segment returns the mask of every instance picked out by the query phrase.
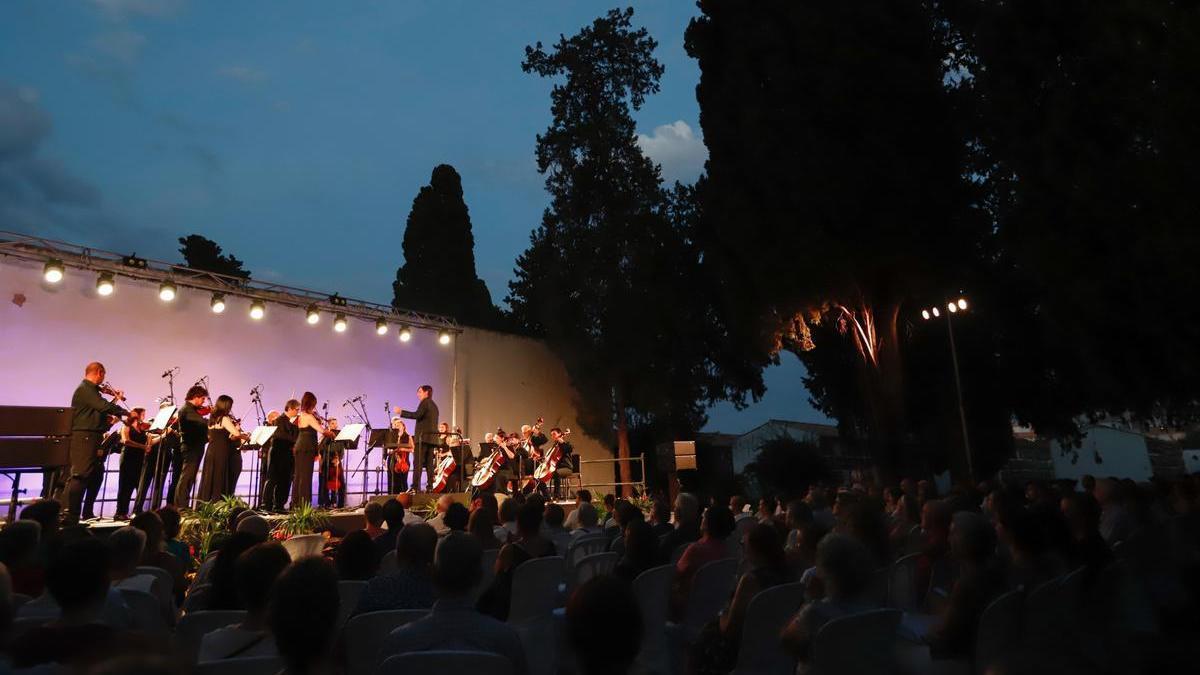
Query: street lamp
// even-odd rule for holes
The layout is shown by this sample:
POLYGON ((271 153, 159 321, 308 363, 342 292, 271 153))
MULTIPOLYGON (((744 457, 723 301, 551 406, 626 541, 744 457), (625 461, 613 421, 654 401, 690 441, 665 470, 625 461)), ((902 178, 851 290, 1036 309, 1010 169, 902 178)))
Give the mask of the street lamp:
MULTIPOLYGON (((969 442, 968 426, 966 420, 961 389, 961 380, 951 315, 967 309, 968 305, 967 301, 964 297, 960 297, 955 300, 948 301, 946 307, 948 311, 946 323, 952 360, 958 408, 969 477, 973 483, 974 478, 972 454, 969 442)), ((939 317, 940 313, 937 305, 929 309, 923 309, 921 313, 923 319, 928 320, 939 317)))

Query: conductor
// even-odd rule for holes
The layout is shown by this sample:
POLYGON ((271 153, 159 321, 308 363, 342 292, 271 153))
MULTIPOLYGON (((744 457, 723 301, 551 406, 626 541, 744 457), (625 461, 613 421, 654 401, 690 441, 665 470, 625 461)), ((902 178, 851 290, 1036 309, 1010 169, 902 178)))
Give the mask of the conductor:
POLYGON ((412 485, 414 491, 421 491, 420 472, 423 467, 426 472, 426 489, 430 488, 429 484, 433 471, 433 462, 435 455, 435 448, 439 445, 438 430, 439 412, 436 404, 432 399, 433 388, 429 385, 423 385, 417 388, 418 405, 416 411, 407 411, 397 406, 393 411, 401 417, 415 420, 414 429, 415 440, 412 485))

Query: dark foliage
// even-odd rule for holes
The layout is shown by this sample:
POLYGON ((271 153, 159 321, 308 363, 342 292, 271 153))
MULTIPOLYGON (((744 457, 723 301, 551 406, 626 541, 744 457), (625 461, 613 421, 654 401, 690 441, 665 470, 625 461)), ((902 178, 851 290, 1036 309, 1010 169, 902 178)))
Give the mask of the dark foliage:
POLYGON ((816 444, 797 440, 786 435, 763 442, 755 461, 746 466, 746 472, 752 476, 763 494, 796 498, 804 495, 810 484, 830 481, 832 474, 816 444))
POLYGON ((181 246, 179 251, 184 258, 185 266, 194 269, 248 279, 252 278, 250 271, 243 269, 243 262, 231 254, 223 254, 222 249, 217 243, 198 234, 192 234, 178 239, 181 246))

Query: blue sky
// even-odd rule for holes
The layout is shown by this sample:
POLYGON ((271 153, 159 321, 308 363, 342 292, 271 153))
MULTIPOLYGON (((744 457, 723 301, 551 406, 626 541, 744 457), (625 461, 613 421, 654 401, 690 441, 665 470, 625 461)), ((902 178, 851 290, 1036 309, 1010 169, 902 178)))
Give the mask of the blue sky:
MULTIPOLYGON (((0 5, 0 227, 150 257, 176 259, 175 238, 198 231, 244 260, 257 277, 388 303, 395 270, 403 262, 400 244, 412 199, 438 163, 453 164, 461 174, 474 228, 478 270, 498 304, 503 301, 516 256, 524 249, 547 201, 533 158, 535 136, 549 124, 549 83, 520 71, 524 45, 573 33, 609 8, 608 4, 560 0, 515 2, 256 2, 164 0, 8 0, 0 5)), ((682 48, 684 28, 697 9, 687 0, 634 1, 636 24, 647 27, 660 44, 658 56, 666 68, 661 90, 637 115, 640 142, 668 179, 695 180, 705 159, 694 92, 699 70, 682 48)), ((768 371, 768 399, 739 414, 720 405, 709 427, 740 432, 770 417, 814 420, 794 357, 786 356, 785 365, 768 371)))

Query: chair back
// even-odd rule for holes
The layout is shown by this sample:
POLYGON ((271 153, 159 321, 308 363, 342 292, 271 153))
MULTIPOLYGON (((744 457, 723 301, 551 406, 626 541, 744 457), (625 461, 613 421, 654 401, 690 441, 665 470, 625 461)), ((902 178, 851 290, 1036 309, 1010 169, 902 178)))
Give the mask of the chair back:
POLYGON ((283 541, 282 544, 289 554, 292 560, 298 560, 302 558, 321 554, 324 547, 324 536, 320 534, 309 534, 305 535, 299 535, 283 541))
POLYGON ((378 675, 410 675, 414 673, 451 672, 475 675, 514 675, 515 671, 512 663, 505 657, 494 653, 473 651, 438 650, 434 651, 413 652, 392 656, 386 659, 377 671, 378 675))
POLYGON ((367 675, 375 672, 380 649, 387 636, 395 629, 427 615, 428 610, 382 610, 355 615, 348 620, 343 629, 343 639, 347 656, 346 671, 349 675, 367 675))
POLYGON ((1024 616, 1022 633, 1028 638, 1040 638, 1058 634, 1057 628, 1059 591, 1061 583, 1061 578, 1056 578, 1042 584, 1027 593, 1024 603, 1024 616))
POLYGON ((669 671, 666 634, 663 628, 667 624, 671 588, 674 577, 675 569, 673 565, 663 565, 646 570, 638 575, 633 582, 633 590, 642 614, 643 624, 642 643, 635 662, 635 671, 643 673, 664 673, 669 671))
POLYGON ((981 675, 992 665, 998 661, 1017 645, 1020 638, 1022 603, 1021 592, 1011 591, 1001 595, 991 602, 982 612, 978 626, 974 650, 974 672, 981 675))
POLYGON ((610 574, 618 562, 618 554, 614 552, 607 552, 586 556, 578 560, 574 568, 574 582, 576 586, 581 585, 593 577, 610 574))
POLYGON ((202 638, 205 634, 227 626, 241 622, 245 617, 247 613, 241 610, 220 610, 218 611, 197 611, 189 613, 182 617, 176 628, 174 639, 177 651, 182 654, 188 664, 196 663, 202 638))
POLYGON ((920 555, 915 553, 903 556, 895 561, 890 568, 888 588, 888 601, 887 606, 905 611, 915 611, 918 607, 918 597, 916 579, 916 569, 920 555))
POLYGON ((783 649, 779 637, 780 633, 791 618, 800 608, 804 600, 805 587, 800 583, 788 583, 765 589, 754 596, 747 607, 734 675, 791 675, 795 670, 795 659, 783 649))
POLYGON ((273 675, 283 669, 283 663, 280 657, 269 656, 271 657, 252 657, 225 659, 200 663, 193 670, 194 675, 273 675))
POLYGON ((192 587, 187 594, 181 609, 185 614, 191 612, 202 611, 207 608, 209 602, 211 591, 211 584, 207 583, 192 587))
POLYGON ((811 673, 822 675, 889 675, 894 672, 894 649, 895 635, 902 613, 894 609, 880 609, 848 615, 831 620, 819 629, 812 643, 809 665, 811 673))
POLYGON ((550 616, 557 605, 559 587, 566 583, 566 565, 563 558, 554 556, 530 559, 513 569, 510 609, 508 619, 508 623, 518 623, 550 616))
POLYGON ((11 596, 12 610, 15 614, 26 603, 30 601, 32 597, 26 594, 20 593, 13 593, 11 596))
POLYGON ((730 538, 730 548, 736 550, 739 560, 744 554, 743 545, 746 534, 758 524, 757 517, 751 516, 736 521, 735 529, 730 538))
POLYGON ((367 586, 368 582, 359 580, 338 580, 339 603, 338 618, 336 626, 339 630, 344 625, 357 606, 360 598, 367 586))
POLYGON ((11 625, 10 634, 10 638, 15 642, 23 633, 42 626, 56 620, 58 616, 48 615, 43 616, 37 616, 19 617, 14 619, 11 625))
POLYGON ((169 628, 161 601, 153 595, 143 591, 131 589, 119 589, 123 600, 129 609, 133 628, 146 633, 156 635, 169 633, 169 628))
POLYGON ((682 557, 686 549, 694 542, 686 542, 676 545, 671 552, 669 560, 672 565, 676 564, 682 557))
POLYGON ((160 588, 167 589, 167 593, 174 596, 174 579, 169 572, 162 568, 154 566, 145 565, 136 567, 136 573, 139 574, 151 575, 158 579, 160 588))
POLYGON ((377 572, 377 577, 395 572, 398 569, 397 554, 395 550, 391 550, 384 554, 380 561, 380 565, 377 572))
POLYGON ((727 558, 710 562, 700 567, 693 576, 684 611, 682 623, 685 640, 690 644, 699 634, 704 625, 717 616, 731 596, 736 580, 737 559, 727 558))
POLYGON ((603 534, 585 535, 575 538, 569 545, 566 552, 567 565, 572 568, 584 557, 600 553, 606 552, 611 538, 603 534))

